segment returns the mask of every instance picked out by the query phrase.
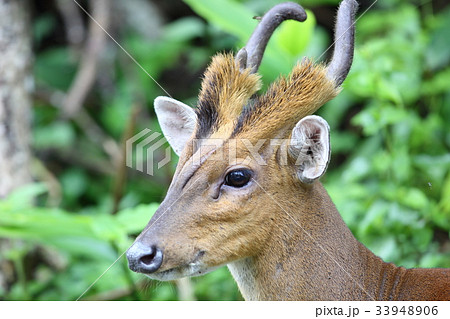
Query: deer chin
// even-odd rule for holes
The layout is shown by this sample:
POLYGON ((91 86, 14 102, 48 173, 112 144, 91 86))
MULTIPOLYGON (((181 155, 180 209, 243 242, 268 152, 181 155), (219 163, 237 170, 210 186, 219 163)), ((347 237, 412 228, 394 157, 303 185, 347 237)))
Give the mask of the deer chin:
POLYGON ((152 273, 150 274, 146 274, 149 278, 162 281, 169 281, 179 279, 185 277, 190 277, 201 276, 215 270, 221 266, 217 266, 211 267, 206 265, 200 262, 194 262, 186 265, 176 267, 172 268, 159 272, 152 273))

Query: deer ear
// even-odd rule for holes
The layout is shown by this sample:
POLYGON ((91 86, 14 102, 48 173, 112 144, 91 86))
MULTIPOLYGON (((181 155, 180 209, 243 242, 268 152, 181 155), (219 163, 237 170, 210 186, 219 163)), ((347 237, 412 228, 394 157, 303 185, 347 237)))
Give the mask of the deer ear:
POLYGON ((157 97, 154 102, 155 111, 161 128, 164 135, 176 154, 179 156, 190 138, 197 124, 197 116, 193 109, 185 104, 169 97, 157 97))
POLYGON ((313 182, 324 174, 328 165, 330 158, 329 125, 323 118, 315 115, 311 115, 305 117, 297 123, 292 132, 289 150, 289 154, 296 160, 297 172, 299 179, 304 183, 311 183, 313 182))

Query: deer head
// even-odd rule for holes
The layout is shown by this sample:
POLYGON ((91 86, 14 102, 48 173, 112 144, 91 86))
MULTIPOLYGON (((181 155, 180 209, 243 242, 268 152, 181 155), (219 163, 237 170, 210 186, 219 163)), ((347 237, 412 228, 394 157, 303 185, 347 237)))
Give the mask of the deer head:
POLYGON ((160 280, 171 280, 186 276, 201 275, 223 265, 254 256, 275 248, 267 244, 286 216, 280 216, 280 207, 267 194, 288 206, 294 195, 304 205, 298 208, 299 214, 308 212, 314 204, 311 194, 317 181, 324 173, 330 158, 329 127, 324 119, 311 114, 338 94, 351 66, 353 55, 354 31, 353 23, 357 5, 355 0, 344 0, 340 6, 337 17, 334 53, 328 65, 314 63, 306 58, 295 67, 290 74, 273 83, 264 95, 256 95, 262 84, 257 71, 270 36, 279 24, 286 19, 306 20, 306 13, 300 5, 293 3, 278 4, 266 13, 247 43, 234 57, 229 54, 216 54, 205 73, 196 110, 169 97, 158 97, 155 101, 155 110, 163 132, 180 159, 166 197, 148 224, 127 253, 130 269, 160 280))

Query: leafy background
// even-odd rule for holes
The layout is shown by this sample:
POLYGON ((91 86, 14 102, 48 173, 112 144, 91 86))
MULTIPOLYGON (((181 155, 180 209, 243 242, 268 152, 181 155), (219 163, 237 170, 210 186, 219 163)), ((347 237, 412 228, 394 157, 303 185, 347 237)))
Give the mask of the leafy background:
MULTIPOLYGON (((154 97, 165 94, 113 41, 108 41, 100 62, 95 84, 84 104, 85 118, 69 119, 62 116, 59 107, 61 98, 70 87, 79 66, 80 59, 65 38, 59 13, 49 0, 46 5, 36 3, 32 20, 35 57, 34 73, 36 85, 33 110, 32 137, 34 183, 18 190, 0 202, 0 237, 4 239, 0 260, 10 265, 10 284, 7 290, 0 291, 0 300, 76 300, 111 264, 115 263, 86 293, 82 298, 97 300, 242 300, 238 290, 227 269, 223 268, 202 277, 167 283, 154 282, 128 270, 125 257, 119 258, 146 224, 164 196, 174 170, 176 160, 151 176, 124 167, 123 163, 114 162, 102 143, 110 139, 120 146, 127 137, 144 129, 159 130, 152 108, 154 97), (87 132, 86 127, 95 129, 93 134, 87 132)), ((331 126, 332 161, 328 173, 322 180, 346 222, 357 238, 383 259, 407 267, 450 267, 450 6, 443 1, 380 0, 358 20, 354 63, 341 94, 318 112, 331 126)), ((174 97, 194 107, 201 80, 201 75, 213 54, 219 51, 235 51, 245 43, 257 22, 250 18, 260 15, 279 1, 272 0, 210 0, 160 1, 133 0, 125 2, 114 1, 115 12, 120 18, 112 21, 111 35, 174 97)), ((305 55, 321 60, 328 59, 337 0, 305 0, 300 2, 309 11, 306 23, 285 22, 270 41, 260 71, 266 86, 281 74, 287 74, 294 64, 305 55)), ((371 5, 372 1, 362 1, 359 15, 371 5)))

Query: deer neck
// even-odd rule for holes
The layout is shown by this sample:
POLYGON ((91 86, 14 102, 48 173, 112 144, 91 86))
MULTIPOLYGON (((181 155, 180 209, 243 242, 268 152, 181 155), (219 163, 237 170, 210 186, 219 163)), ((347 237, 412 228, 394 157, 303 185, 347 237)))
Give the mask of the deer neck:
POLYGON ((277 224, 273 227, 272 234, 265 247, 258 255, 236 261, 228 265, 245 299, 250 300, 332 300, 336 299, 359 300, 369 300, 378 299, 379 289, 379 278, 385 267, 383 261, 358 242, 344 222, 322 185, 317 182, 307 189, 287 198, 273 198, 278 204, 279 210, 273 213, 277 215, 277 224), (369 268, 375 275, 366 273, 369 268))

